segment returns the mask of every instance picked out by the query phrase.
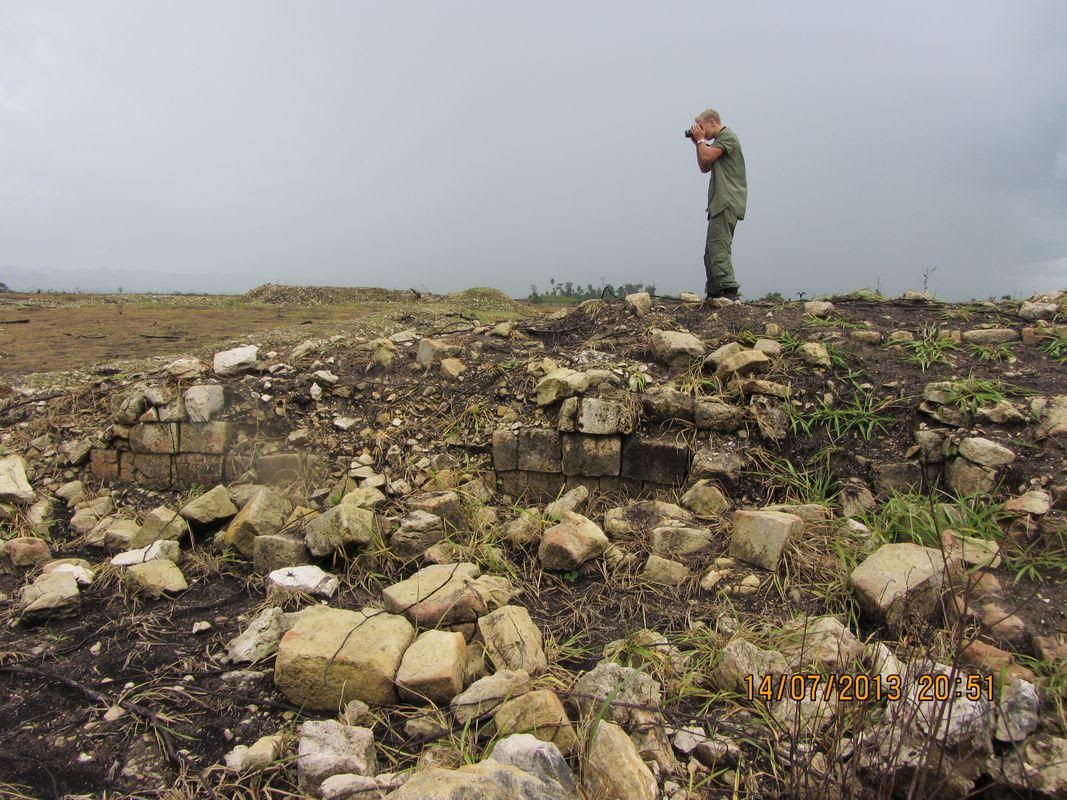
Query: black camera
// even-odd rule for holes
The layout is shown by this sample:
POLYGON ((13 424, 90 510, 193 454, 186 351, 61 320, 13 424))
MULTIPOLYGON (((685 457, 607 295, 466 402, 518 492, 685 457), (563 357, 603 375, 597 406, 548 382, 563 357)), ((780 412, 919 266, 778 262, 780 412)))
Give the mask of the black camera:
POLYGON ((684 134, 685 138, 692 139, 693 135, 691 130, 687 129, 684 134))

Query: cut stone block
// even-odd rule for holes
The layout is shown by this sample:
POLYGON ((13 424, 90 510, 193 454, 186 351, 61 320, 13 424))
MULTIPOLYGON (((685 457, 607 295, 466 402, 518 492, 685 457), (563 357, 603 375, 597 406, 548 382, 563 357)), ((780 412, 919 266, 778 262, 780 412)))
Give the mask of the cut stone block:
POLYGON ((759 510, 757 511, 734 511, 729 550, 730 556, 771 571, 776 570, 784 549, 790 540, 801 536, 804 529, 803 520, 797 515, 774 511, 759 510))
POLYGON ((538 675, 547 669, 547 658, 543 649, 543 637, 541 631, 533 622, 527 610, 520 606, 506 605, 481 618, 478 622, 478 629, 484 643, 486 652, 497 670, 521 670, 530 675, 538 675))
POLYGON ((393 705, 397 701, 394 679, 403 654, 414 639, 414 628, 403 617, 371 609, 358 612, 321 606, 312 606, 301 611, 294 626, 282 637, 275 662, 275 686, 292 702, 315 710, 337 711, 352 699, 359 699, 373 706, 393 705))
POLYGON ((561 472, 561 438, 558 431, 545 428, 529 428, 518 431, 518 469, 526 471, 556 473, 561 472))
POLYGON ((188 418, 191 422, 209 422, 225 409, 225 390, 221 384, 197 384, 189 387, 183 394, 184 404, 188 418))
POLYGON ((557 695, 549 690, 536 690, 506 701, 496 708, 493 718, 497 732, 501 737, 517 733, 528 733, 544 741, 552 742, 567 756, 577 744, 577 738, 564 706, 557 695))
POLYGON ((136 453, 172 454, 179 451, 178 425, 174 423, 142 423, 131 427, 129 441, 131 450, 136 453))
POLYGON ((327 556, 338 550, 351 545, 367 545, 372 541, 376 528, 375 514, 370 510, 346 503, 341 503, 317 516, 305 525, 305 543, 312 554, 319 557, 327 556))
POLYGON ((545 569, 554 570, 574 570, 587 561, 603 554, 609 543, 607 537, 598 525, 584 516, 566 511, 561 522, 545 531, 538 553, 545 569))
POLYGON ((561 431, 582 433, 596 435, 608 435, 632 432, 634 425, 634 415, 630 407, 618 401, 599 398, 568 398, 561 404, 558 427, 561 431))
POLYGON ((494 470, 499 471, 508 471, 518 469, 518 438, 514 432, 506 429, 498 429, 493 432, 492 442, 494 470))
POLYGON ((849 583, 866 613, 885 620, 894 631, 904 630, 909 622, 926 620, 936 608, 942 592, 946 566, 940 551, 911 543, 884 544, 855 568, 849 578, 849 583))
POLYGON ((196 453, 220 455, 225 454, 232 438, 232 424, 225 421, 215 421, 200 423, 181 423, 179 433, 179 444, 181 453, 196 453))
POLYGON ((463 634, 436 630, 431 630, 420 634, 403 656, 397 674, 398 691, 401 698, 417 702, 428 701, 437 705, 445 704, 462 691, 467 659, 467 647, 463 634))
POLYGON ((622 445, 621 440, 618 436, 598 436, 579 434, 563 435, 562 450, 562 466, 564 474, 586 476, 618 476, 621 468, 622 445))
POLYGON ((667 485, 675 485, 684 482, 689 466, 689 450, 685 444, 671 439, 647 438, 632 436, 624 440, 621 475, 627 478, 667 485))
POLYGON ((715 398, 698 398, 694 404, 694 413, 695 423, 698 429, 722 432, 731 432, 736 430, 740 427, 742 419, 742 413, 739 408, 715 398))

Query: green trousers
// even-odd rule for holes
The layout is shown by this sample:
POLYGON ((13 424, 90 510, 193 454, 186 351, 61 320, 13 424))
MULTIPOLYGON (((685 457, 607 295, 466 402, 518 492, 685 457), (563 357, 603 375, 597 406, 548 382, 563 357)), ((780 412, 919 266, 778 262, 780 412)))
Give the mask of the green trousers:
POLYGON ((706 275, 706 295, 715 296, 727 291, 735 291, 740 287, 734 275, 731 250, 733 234, 738 219, 730 209, 726 209, 713 217, 709 218, 704 259, 706 275))

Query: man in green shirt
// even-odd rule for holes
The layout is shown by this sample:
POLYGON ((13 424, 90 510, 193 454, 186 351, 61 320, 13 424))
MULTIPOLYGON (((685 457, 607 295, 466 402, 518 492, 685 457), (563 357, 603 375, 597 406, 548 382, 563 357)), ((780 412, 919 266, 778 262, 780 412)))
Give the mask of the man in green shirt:
POLYGON ((725 298, 737 301, 739 285, 734 275, 731 252, 733 234, 737 221, 744 218, 747 204, 747 182, 744 158, 738 137, 733 131, 722 124, 720 116, 714 109, 708 109, 698 115, 690 131, 696 150, 698 166, 702 173, 711 173, 708 196, 708 227, 704 259, 706 275, 706 299, 725 298))

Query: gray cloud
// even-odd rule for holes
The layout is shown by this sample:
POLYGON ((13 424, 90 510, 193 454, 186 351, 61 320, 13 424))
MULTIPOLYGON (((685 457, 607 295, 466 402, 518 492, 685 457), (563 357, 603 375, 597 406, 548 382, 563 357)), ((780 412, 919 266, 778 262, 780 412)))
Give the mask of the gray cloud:
POLYGON ((724 7, 702 3, 379 4, 336 2, 42 3, 0 5, 0 280, 20 286, 238 291, 265 281, 422 287, 440 291, 487 283, 518 294, 553 277, 583 282, 654 281, 663 291, 701 288, 705 182, 681 133, 696 111, 713 104, 742 138, 750 174, 750 212, 737 231, 735 262, 745 293, 847 290, 877 284, 888 293, 918 286, 931 267, 930 288, 949 298, 1058 288, 1067 280, 1067 8, 1056 2, 897 3, 875 9, 843 2, 810 4, 801 12, 766 2, 724 7))

